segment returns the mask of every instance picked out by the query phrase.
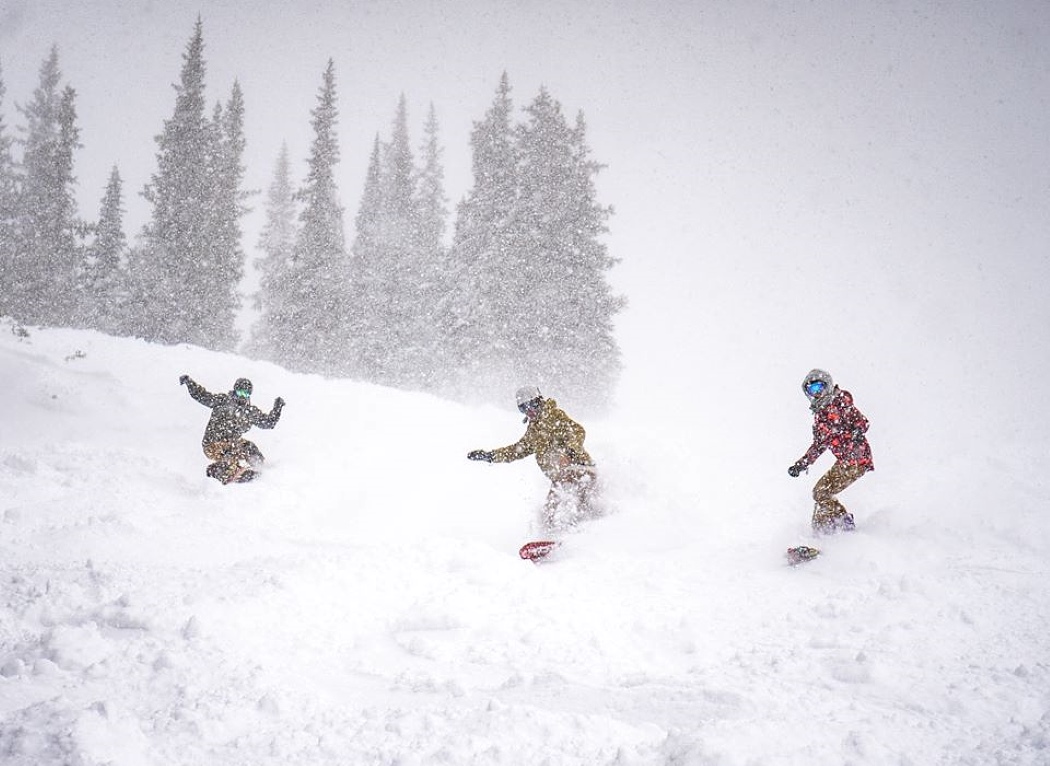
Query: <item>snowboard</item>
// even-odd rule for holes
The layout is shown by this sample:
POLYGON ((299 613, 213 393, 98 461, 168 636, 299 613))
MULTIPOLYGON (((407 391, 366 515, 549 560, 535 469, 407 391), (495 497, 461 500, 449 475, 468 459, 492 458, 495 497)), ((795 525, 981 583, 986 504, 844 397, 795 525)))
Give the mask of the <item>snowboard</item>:
POLYGON ((238 467, 237 472, 231 475, 227 471, 227 467, 219 463, 211 463, 206 470, 206 474, 211 478, 213 478, 225 485, 231 483, 245 483, 253 480, 259 476, 259 471, 251 469, 250 467, 238 467))
POLYGON ((809 546, 801 545, 794 547, 788 548, 785 554, 789 565, 793 566, 813 560, 820 554, 820 550, 809 546))
POLYGON ((519 552, 519 556, 525 560, 537 561, 546 557, 561 544, 559 541, 549 540, 538 540, 529 542, 522 546, 519 552))

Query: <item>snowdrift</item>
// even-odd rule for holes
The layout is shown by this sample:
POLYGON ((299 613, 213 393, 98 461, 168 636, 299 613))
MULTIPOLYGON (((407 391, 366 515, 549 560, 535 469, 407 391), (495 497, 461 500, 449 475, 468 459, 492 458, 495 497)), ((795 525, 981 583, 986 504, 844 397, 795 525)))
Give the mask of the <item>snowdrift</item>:
POLYGON ((903 459, 889 436, 908 430, 891 412, 870 413, 877 470, 842 496, 858 519, 856 534, 818 541, 826 555, 797 569, 784 566, 783 549, 808 538, 809 488, 819 472, 792 482, 783 471, 806 445, 806 411, 742 423, 744 434, 656 421, 627 400, 601 421, 586 422, 589 448, 601 467, 611 514, 569 538, 555 560, 538 566, 517 558, 547 487, 532 463, 492 466, 467 462, 467 450, 511 443, 523 429, 514 409, 469 409, 428 396, 290 373, 274 366, 188 347, 167 348, 85 332, 39 329, 20 339, 1 323, 0 347, 5 413, 0 435, 0 761, 10 766, 223 764, 806 764, 1044 764, 1050 762, 1050 649, 1046 558, 1048 493, 1035 448, 999 460, 961 445, 931 445, 922 463, 903 459), (223 487, 205 477, 199 442, 208 413, 177 384, 182 372, 219 391, 243 374, 255 381, 255 402, 265 409, 278 394, 289 402, 276 430, 251 432, 269 463, 255 484, 223 487), (756 429, 766 428, 770 455, 754 452, 756 429))

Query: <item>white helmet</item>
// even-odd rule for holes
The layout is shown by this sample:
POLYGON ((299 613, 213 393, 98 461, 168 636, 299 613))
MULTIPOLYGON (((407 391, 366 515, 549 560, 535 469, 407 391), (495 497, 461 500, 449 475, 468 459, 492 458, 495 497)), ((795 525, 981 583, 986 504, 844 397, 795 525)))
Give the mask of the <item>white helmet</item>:
POLYGON ((831 393, 834 387, 833 379, 829 373, 820 369, 812 369, 805 377, 802 383, 802 388, 806 396, 812 401, 818 400, 831 393))
POLYGON ((523 386, 516 391, 516 403, 520 409, 523 405, 542 397, 537 386, 523 386))

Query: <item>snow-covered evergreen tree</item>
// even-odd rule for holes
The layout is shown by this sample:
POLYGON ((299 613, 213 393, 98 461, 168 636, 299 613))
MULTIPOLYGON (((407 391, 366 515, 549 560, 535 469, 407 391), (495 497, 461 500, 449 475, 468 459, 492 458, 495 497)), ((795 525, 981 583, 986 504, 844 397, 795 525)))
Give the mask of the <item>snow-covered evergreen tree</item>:
POLYGON ((523 298, 510 312, 513 343, 520 351, 515 357, 519 379, 532 380, 543 389, 568 393, 596 404, 604 403, 619 373, 619 351, 613 336, 612 318, 624 306, 621 298, 613 296, 605 274, 615 263, 598 237, 605 233, 611 208, 598 204, 594 178, 602 166, 589 159, 582 113, 573 128, 567 124, 558 102, 544 88, 526 110, 529 119, 518 128, 519 174, 520 187, 517 225, 520 267, 514 274, 515 292, 523 298))
POLYGON ((206 335, 214 349, 232 350, 237 343, 236 316, 240 306, 238 287, 243 275, 245 256, 241 243, 242 235, 240 220, 248 211, 245 203, 250 193, 241 190, 245 173, 243 158, 246 143, 244 133, 244 101, 239 83, 235 81, 228 101, 224 109, 216 105, 212 122, 213 142, 213 200, 210 210, 211 250, 207 263, 207 274, 200 287, 206 296, 204 303, 213 309, 201 318, 206 322, 206 335))
POLYGON ((582 116, 574 129, 565 122, 560 106, 544 88, 526 111, 526 123, 512 126, 509 83, 504 73, 492 107, 471 134, 474 185, 458 209, 452 254, 455 289, 450 292, 447 368, 455 370, 459 378, 450 382, 450 393, 503 402, 509 390, 523 383, 534 383, 547 392, 573 397, 599 407, 610 393, 619 371, 619 352, 612 334, 612 318, 624 303, 612 294, 605 275, 614 263, 600 239, 612 210, 597 203, 594 178, 601 166, 590 160, 582 116))
POLYGON ((148 312, 140 319, 140 331, 146 338, 171 343, 187 342, 218 349, 232 349, 237 334, 232 322, 238 305, 236 288, 242 272, 243 256, 239 243, 239 218, 243 213, 240 194, 243 110, 237 85, 231 99, 228 119, 220 108, 212 121, 205 114, 205 71, 203 26, 199 18, 184 55, 173 114, 157 138, 159 167, 142 193, 153 209, 136 256, 144 260, 135 264, 138 285, 148 290, 148 299, 139 304, 148 312))
POLYGON ((353 252, 353 305, 351 330, 357 355, 358 374, 373 382, 405 388, 425 388, 433 371, 429 354, 432 343, 434 318, 431 268, 423 249, 422 217, 417 190, 418 174, 410 145, 406 99, 403 95, 399 100, 389 143, 379 146, 378 167, 374 153, 360 213, 353 252))
POLYGON ((514 225, 518 191, 516 148, 513 134, 511 89, 508 76, 503 73, 494 100, 482 121, 475 122, 471 137, 473 186, 458 207, 450 263, 450 274, 454 288, 446 295, 447 307, 443 310, 446 364, 450 379, 446 387, 451 394, 490 400, 505 399, 507 385, 514 385, 514 370, 510 368, 515 350, 510 344, 507 309, 517 303, 510 279, 518 265, 515 260, 514 225))
POLYGON ((9 276, 5 275, 12 300, 11 313, 24 322, 65 326, 72 323, 76 309, 75 278, 80 258, 78 231, 82 225, 77 219, 74 194, 73 155, 79 144, 79 130, 76 124, 75 91, 69 86, 62 88, 57 46, 41 66, 39 83, 30 102, 20 110, 26 121, 16 212, 15 241, 9 276))
POLYGON ((424 130, 424 139, 421 146, 420 154, 422 159, 416 185, 419 241, 425 251, 435 254, 434 261, 441 261, 445 250, 445 238, 449 213, 449 203, 444 184, 443 148, 440 142, 440 128, 435 107, 431 104, 424 130))
POLYGON ((123 229, 123 182, 118 168, 114 166, 111 171, 101 204, 98 220, 94 227, 94 241, 86 248, 87 256, 79 281, 81 292, 79 325, 114 334, 125 334, 123 315, 127 302, 127 281, 125 267, 127 248, 127 239, 123 229))
POLYGON ((382 172, 382 147, 380 138, 376 136, 367 169, 364 187, 355 220, 355 233, 351 248, 349 297, 345 316, 350 351, 348 373, 354 377, 371 380, 383 363, 379 341, 374 335, 375 321, 369 314, 372 309, 371 294, 379 288, 372 283, 376 280, 376 265, 382 258, 383 185, 382 172))
POLYGON ((437 350, 442 343, 439 310, 447 265, 443 240, 447 205, 443 187, 443 169, 440 163, 439 125, 433 107, 427 121, 422 167, 416 166, 410 145, 406 99, 400 97, 389 143, 375 142, 357 218, 352 263, 353 298, 350 310, 350 333, 355 353, 354 374, 376 383, 411 389, 435 389, 439 383, 437 350))
POLYGON ((295 341, 295 335, 291 330, 287 305, 288 301, 289 271, 291 267, 296 237, 296 206, 287 145, 283 143, 277 160, 265 204, 265 223, 257 245, 264 255, 254 263, 260 274, 260 287, 254 297, 253 306, 258 315, 246 352, 258 358, 277 359, 275 349, 291 346, 295 341))
POLYGON ((417 314, 418 343, 421 349, 415 383, 417 387, 433 390, 441 390, 447 377, 444 330, 448 325, 446 313, 453 284, 448 249, 445 240, 450 205, 444 187, 443 149, 440 142, 440 127, 435 109, 432 104, 424 128, 424 139, 420 148, 421 161, 416 184, 416 229, 420 268, 420 276, 416 287, 419 303, 425 309, 417 314))
POLYGON ((299 229, 287 278, 287 317, 289 341, 274 348, 276 361, 293 369, 330 374, 343 374, 349 365, 344 317, 348 302, 349 277, 342 208, 339 201, 334 169, 340 158, 336 129, 338 116, 334 61, 329 60, 318 95, 316 107, 311 111, 314 134, 308 164, 307 179, 296 197, 302 205, 299 229))
POLYGON ((2 69, 0 69, 0 273, 4 274, 4 278, 0 281, 0 316, 13 314, 13 303, 16 297, 13 291, 14 285, 11 277, 13 273, 16 238, 17 177, 12 150, 13 138, 8 132, 3 110, 6 90, 2 69))

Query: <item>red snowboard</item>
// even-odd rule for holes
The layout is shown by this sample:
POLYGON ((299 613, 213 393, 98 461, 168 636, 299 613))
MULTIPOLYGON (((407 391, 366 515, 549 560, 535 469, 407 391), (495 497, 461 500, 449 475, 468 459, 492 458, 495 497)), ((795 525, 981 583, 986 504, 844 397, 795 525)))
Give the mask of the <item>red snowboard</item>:
POLYGON ((519 554, 522 559, 535 561, 544 558, 560 545, 560 541, 546 540, 528 542, 520 548, 519 554))

